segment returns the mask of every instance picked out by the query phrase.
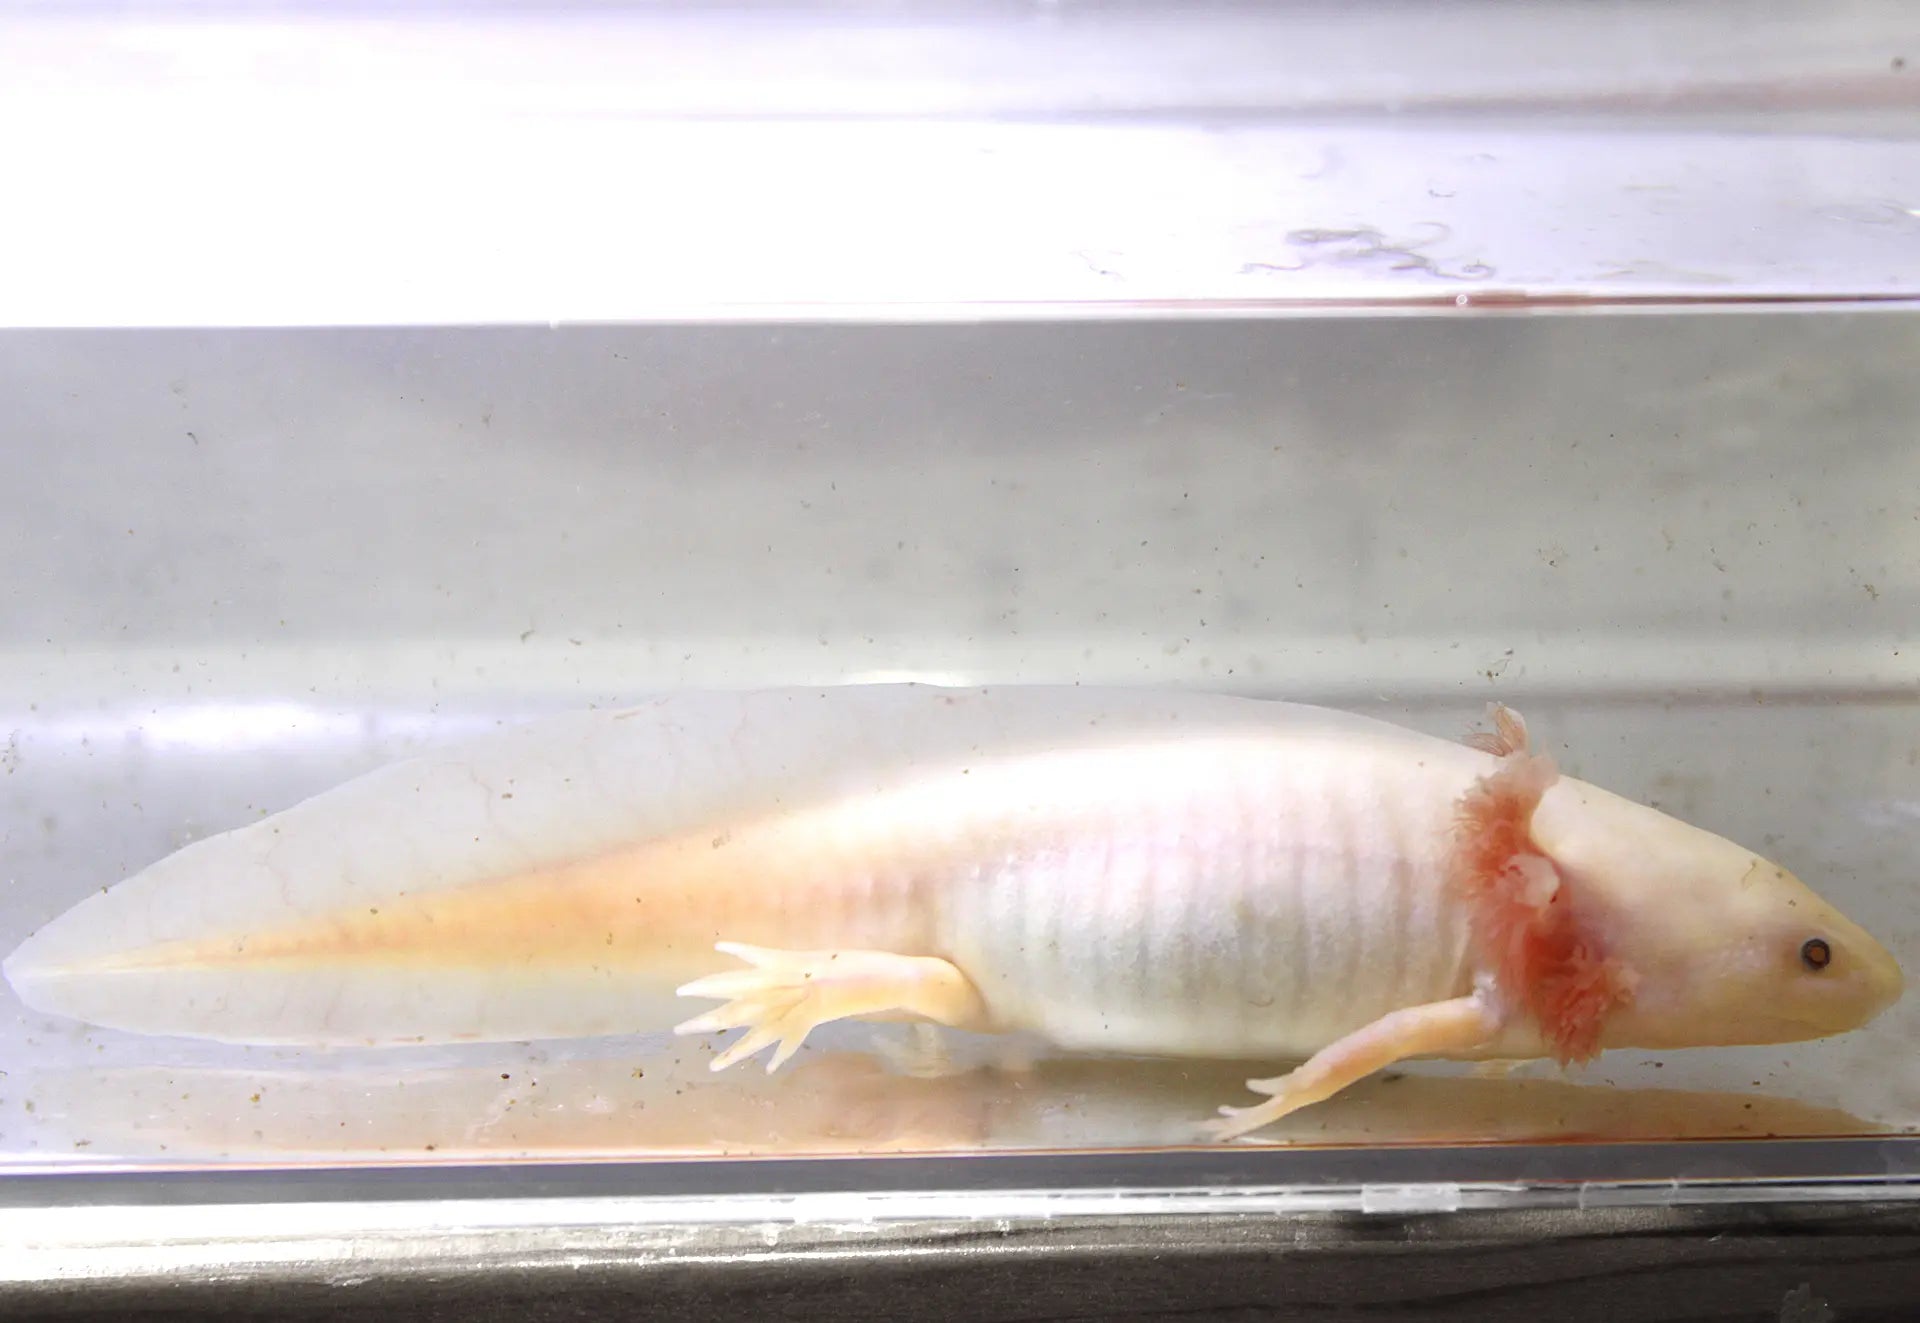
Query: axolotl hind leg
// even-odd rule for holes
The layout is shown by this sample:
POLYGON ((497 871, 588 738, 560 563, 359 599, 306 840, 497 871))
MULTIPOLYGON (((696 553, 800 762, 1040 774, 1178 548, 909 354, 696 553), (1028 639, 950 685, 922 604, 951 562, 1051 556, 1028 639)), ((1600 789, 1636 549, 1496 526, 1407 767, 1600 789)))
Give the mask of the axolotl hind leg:
POLYGON ((745 1028, 748 1032, 711 1061, 711 1070, 722 1070, 776 1043, 767 1067, 770 1073, 790 1058, 813 1029, 835 1019, 916 1017, 958 1029, 979 1028, 986 1019, 983 1001, 967 976, 947 959, 865 950, 785 951, 722 941, 715 949, 745 961, 750 967, 707 976, 676 989, 679 996, 724 999, 727 1004, 677 1025, 674 1032, 685 1035, 745 1028))

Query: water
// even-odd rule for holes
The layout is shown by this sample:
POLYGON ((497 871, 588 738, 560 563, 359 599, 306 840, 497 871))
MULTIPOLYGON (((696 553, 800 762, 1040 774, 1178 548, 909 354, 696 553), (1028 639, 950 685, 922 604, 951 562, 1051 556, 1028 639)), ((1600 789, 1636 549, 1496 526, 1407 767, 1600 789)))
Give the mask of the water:
MULTIPOLYGON (((1904 310, 1753 312, 529 330, 10 333, 0 361, 10 479, 0 490, 0 825, 6 850, 0 946, 189 840, 241 824, 393 757, 509 719, 672 688, 897 678, 1151 682, 1339 703, 1452 736, 1495 698, 1517 705, 1568 770, 1774 855, 1915 965, 1920 953, 1919 499, 1920 320, 1904 310)), ((1139 1146, 1184 1142, 1182 1126, 1234 1101, 1246 1067, 1050 1058, 1038 1045, 953 1036, 951 1074, 930 1076, 928 1046, 907 1030, 849 1026, 822 1035, 782 1075, 707 1074, 702 1044, 648 1038, 323 1054, 122 1035, 30 1013, 0 997, 0 1162, 28 1166, 1139 1146)), ((1908 1002, 1853 1036, 1779 1048, 1609 1054, 1570 1080, 1542 1065, 1496 1080, 1455 1066, 1414 1066, 1291 1119, 1263 1141, 1326 1143, 1849 1134, 1920 1127, 1916 1010, 1908 1002)))

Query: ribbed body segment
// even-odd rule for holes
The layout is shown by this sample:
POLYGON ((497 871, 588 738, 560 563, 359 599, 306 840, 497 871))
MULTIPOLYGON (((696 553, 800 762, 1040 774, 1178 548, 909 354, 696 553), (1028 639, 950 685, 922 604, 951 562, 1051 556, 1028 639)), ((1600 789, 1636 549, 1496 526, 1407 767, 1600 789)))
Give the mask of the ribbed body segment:
POLYGON ((944 944, 1002 1020, 1077 1048, 1193 1055, 1267 1057, 1306 1054, 1396 1008, 1458 996, 1471 988, 1465 916, 1445 894, 1443 868, 1457 767, 1394 766, 1355 746, 1250 742, 1244 745, 1160 752, 1155 797, 1107 804, 976 861, 940 888, 944 944))

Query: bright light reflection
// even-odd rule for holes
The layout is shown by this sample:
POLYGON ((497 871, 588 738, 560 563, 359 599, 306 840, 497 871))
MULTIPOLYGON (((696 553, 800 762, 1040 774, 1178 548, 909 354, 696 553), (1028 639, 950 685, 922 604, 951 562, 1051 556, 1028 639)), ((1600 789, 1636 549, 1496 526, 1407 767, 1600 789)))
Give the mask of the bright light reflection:
POLYGON ((452 715, 414 710, 341 711, 282 701, 180 703, 156 709, 51 715, 36 713, 17 714, 5 726, 25 742, 73 745, 137 743, 164 750, 234 750, 286 745, 361 744, 417 736, 450 737, 495 728, 498 718, 481 715, 452 715))

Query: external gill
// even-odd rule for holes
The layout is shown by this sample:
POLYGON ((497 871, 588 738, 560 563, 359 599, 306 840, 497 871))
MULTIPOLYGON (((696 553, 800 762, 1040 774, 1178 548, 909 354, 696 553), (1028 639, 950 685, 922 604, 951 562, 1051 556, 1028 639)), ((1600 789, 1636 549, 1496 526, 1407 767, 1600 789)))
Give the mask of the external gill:
POLYGON ((1559 774, 1551 758, 1531 751, 1525 724, 1517 714, 1497 704, 1493 707, 1494 732, 1468 742, 1503 759, 1499 767, 1469 790, 1459 805, 1449 880, 1470 906, 1473 935, 1504 993, 1535 1020, 1562 1065, 1591 1058, 1596 1053, 1608 1014, 1632 998, 1633 972, 1607 952, 1598 935, 1582 927, 1564 877, 1538 848, 1530 835, 1533 813, 1559 774))

